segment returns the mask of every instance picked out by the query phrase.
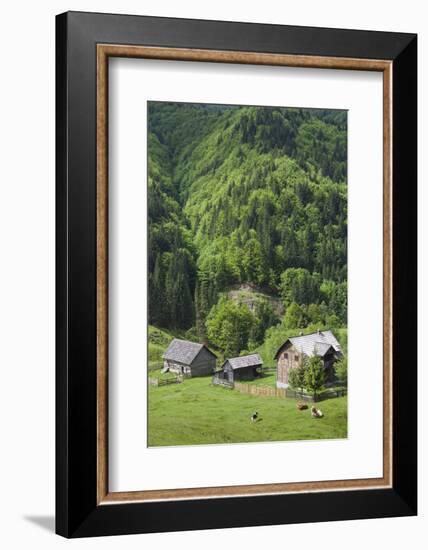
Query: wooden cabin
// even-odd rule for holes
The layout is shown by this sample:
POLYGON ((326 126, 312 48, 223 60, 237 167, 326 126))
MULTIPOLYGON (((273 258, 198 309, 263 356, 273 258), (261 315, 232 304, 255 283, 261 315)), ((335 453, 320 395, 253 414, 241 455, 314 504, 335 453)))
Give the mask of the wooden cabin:
POLYGON ((216 368, 216 362, 217 356, 203 344, 174 338, 163 355, 163 372, 172 372, 189 377, 203 376, 213 374, 216 368))
POLYGON ((233 382, 243 380, 252 380, 260 375, 259 369, 263 366, 263 362, 259 354, 252 354, 249 355, 227 359, 222 366, 221 372, 222 374, 222 378, 232 383, 233 382))
POLYGON ((325 331, 319 331, 306 335, 301 335, 287 339, 280 347, 277 351, 274 358, 277 362, 277 382, 276 384, 278 388, 287 388, 289 384, 288 381, 288 374, 291 369, 299 366, 306 358, 316 355, 321 357, 326 370, 328 382, 333 382, 334 378, 334 371, 333 366, 335 361, 339 359, 343 356, 340 345, 332 332, 329 330, 325 331))

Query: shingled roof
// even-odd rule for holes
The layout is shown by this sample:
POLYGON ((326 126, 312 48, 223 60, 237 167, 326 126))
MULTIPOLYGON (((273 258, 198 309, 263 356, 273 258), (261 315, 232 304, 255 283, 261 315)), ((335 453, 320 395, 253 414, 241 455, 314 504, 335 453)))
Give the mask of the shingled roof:
POLYGON ((332 348, 336 353, 341 354, 341 348, 339 343, 333 334, 330 330, 319 331, 306 335, 302 335, 291 337, 285 341, 277 351, 275 355, 275 360, 287 342, 290 341, 296 348, 298 350, 309 357, 316 355, 323 356, 332 348))
POLYGON ((203 344, 193 342, 184 340, 177 339, 173 339, 172 341, 163 355, 163 358, 167 360, 172 360, 186 365, 190 365, 194 360, 201 350, 204 346, 210 354, 211 353, 215 357, 217 356, 203 344))
POLYGON ((223 365, 227 362, 229 362, 233 370, 253 366, 258 366, 264 364, 259 354, 252 354, 244 356, 227 359, 223 365))

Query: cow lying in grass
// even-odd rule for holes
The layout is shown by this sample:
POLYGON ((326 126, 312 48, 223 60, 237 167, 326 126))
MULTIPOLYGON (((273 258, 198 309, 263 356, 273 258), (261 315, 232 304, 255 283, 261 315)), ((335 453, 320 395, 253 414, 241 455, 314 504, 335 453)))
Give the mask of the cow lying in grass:
POLYGON ((312 417, 316 418, 320 418, 323 417, 323 414, 321 410, 316 408, 317 407, 313 406, 311 408, 311 413, 312 417))

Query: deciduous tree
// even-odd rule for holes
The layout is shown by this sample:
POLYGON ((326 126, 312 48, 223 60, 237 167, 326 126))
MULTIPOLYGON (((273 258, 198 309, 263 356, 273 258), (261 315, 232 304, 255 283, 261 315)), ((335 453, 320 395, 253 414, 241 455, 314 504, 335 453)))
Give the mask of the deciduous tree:
POLYGON ((322 360, 319 356, 315 355, 308 359, 307 366, 305 370, 305 388, 316 398, 318 393, 321 391, 324 386, 325 380, 325 372, 322 360))
POLYGON ((347 386, 348 375, 347 356, 345 355, 339 360, 335 362, 334 368, 336 376, 339 382, 345 386, 347 386))

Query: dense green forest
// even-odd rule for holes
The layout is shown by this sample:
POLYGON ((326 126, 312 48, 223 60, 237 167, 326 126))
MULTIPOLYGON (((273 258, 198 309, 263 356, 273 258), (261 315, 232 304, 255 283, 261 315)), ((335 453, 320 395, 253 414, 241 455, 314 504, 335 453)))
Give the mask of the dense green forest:
POLYGON ((195 340, 206 341, 225 354, 236 354, 259 347, 279 327, 285 330, 346 327, 347 319, 347 115, 345 111, 260 107, 246 107, 148 102, 149 306, 149 323, 195 340))

